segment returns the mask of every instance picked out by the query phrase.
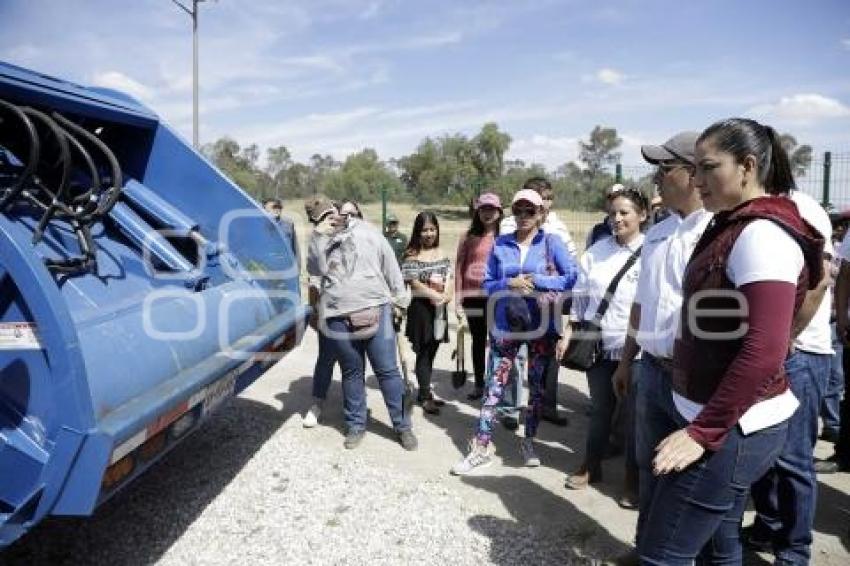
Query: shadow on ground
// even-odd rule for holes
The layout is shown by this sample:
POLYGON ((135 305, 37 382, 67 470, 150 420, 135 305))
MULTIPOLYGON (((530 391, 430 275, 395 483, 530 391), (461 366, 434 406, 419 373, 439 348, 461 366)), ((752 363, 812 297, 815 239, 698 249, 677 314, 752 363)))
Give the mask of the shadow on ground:
MULTIPOLYGON (((555 426, 545 421, 541 422, 537 433, 538 443, 537 450, 543 466, 550 467, 566 474, 578 468, 583 460, 589 419, 585 411, 589 402, 586 395, 573 386, 560 382, 558 391, 559 411, 570 419, 567 427, 555 426)), ((445 430, 459 451, 465 454, 477 422, 477 416, 463 414, 451 404, 447 404, 438 416, 425 415, 429 421, 445 430)), ((603 461, 603 481, 592 488, 613 499, 621 496, 624 479, 624 461, 621 456, 603 461)), ((479 409, 481 401, 468 401, 465 396, 472 386, 472 379, 468 380, 464 388, 455 391, 451 384, 451 371, 435 369, 433 376, 433 385, 437 395, 447 400, 479 409)), ((515 432, 506 430, 503 426, 497 426, 494 435, 494 443, 504 460, 504 466, 522 467, 518 446, 523 430, 522 426, 515 432)))
POLYGON ((815 519, 814 530, 818 532, 839 538, 845 550, 850 551, 850 495, 822 482, 818 482, 817 511, 815 519))
POLYGON ((632 548, 616 538, 602 525, 576 507, 572 502, 545 489, 529 479, 519 476, 493 477, 475 477, 466 476, 463 481, 480 489, 484 489, 497 494, 513 517, 513 521, 485 515, 479 515, 469 519, 470 527, 491 539, 490 561, 501 566, 527 564, 532 556, 549 556, 553 563, 566 564, 595 563, 600 560, 610 560, 627 552, 632 548), (531 499, 539 503, 539 507, 530 513, 526 499, 531 499))
MULTIPOLYGON (((92 517, 75 518, 59 517, 48 518, 0 554, 0 564, 57 565, 118 564, 131 566, 152 564, 162 557, 206 508, 226 487, 260 448, 300 406, 286 402, 281 411, 263 403, 236 397, 226 404, 196 431, 139 478, 97 509, 92 517)), ((294 390, 289 394, 309 401, 310 396, 300 391, 311 383, 311 377, 305 376, 293 383, 294 390)))

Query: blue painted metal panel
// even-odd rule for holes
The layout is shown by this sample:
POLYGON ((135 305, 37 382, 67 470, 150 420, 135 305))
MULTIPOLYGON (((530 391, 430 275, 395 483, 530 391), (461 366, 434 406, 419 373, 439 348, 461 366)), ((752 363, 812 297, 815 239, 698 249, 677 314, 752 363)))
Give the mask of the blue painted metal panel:
MULTIPOLYGON (((143 471, 204 417, 223 393, 233 394, 261 375, 268 362, 252 358, 265 350, 289 347, 299 340, 308 312, 299 295, 298 272, 288 241, 253 201, 144 106, 122 93, 85 87, 0 62, 0 98, 13 104, 32 106, 48 114, 55 111, 98 134, 120 163, 127 192, 109 214, 89 220, 95 268, 68 274, 51 271, 45 260, 62 260, 82 254, 78 228, 59 216, 48 222, 42 239, 32 242, 43 211, 25 199, 0 212, 0 474, 12 467, 19 472, 14 482, 0 482, 0 546, 6 545, 47 514, 85 514, 143 471), (127 461, 132 472, 107 485, 104 474, 108 466, 127 461), (147 440, 166 439, 161 450, 145 450, 147 440)), ((0 191, 24 162, 19 155, 0 160, 0 191)), ((87 177, 76 171, 78 183, 87 177)))

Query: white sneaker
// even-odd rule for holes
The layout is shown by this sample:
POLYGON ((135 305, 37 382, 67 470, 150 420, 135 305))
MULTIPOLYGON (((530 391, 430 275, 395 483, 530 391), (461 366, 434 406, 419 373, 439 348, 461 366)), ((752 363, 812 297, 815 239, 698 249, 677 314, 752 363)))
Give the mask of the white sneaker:
POLYGON ((525 467, 536 467, 540 466, 541 462, 534 449, 533 440, 532 438, 523 438, 521 441, 520 448, 525 467))
POLYGON ((467 456, 462 460, 453 466, 451 470, 451 475, 466 475, 472 473, 473 471, 482 469, 492 464, 492 457, 489 453, 488 447, 479 444, 473 440, 471 448, 467 456))
POLYGON ((305 414, 302 420, 302 426, 305 428, 312 428, 316 426, 321 419, 322 409, 322 402, 316 399, 314 403, 305 414))

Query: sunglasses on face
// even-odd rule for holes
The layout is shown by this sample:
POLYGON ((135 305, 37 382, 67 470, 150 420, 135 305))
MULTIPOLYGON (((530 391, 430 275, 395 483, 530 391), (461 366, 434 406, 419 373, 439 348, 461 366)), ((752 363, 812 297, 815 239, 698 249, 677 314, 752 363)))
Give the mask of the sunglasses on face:
POLYGON ((532 217, 536 215, 537 211, 535 208, 527 207, 518 207, 512 209, 513 215, 517 217, 532 217))
POLYGON ((689 164, 678 162, 659 162, 657 165, 657 173, 661 175, 666 175, 679 168, 683 168, 691 172, 693 171, 693 166, 689 164))

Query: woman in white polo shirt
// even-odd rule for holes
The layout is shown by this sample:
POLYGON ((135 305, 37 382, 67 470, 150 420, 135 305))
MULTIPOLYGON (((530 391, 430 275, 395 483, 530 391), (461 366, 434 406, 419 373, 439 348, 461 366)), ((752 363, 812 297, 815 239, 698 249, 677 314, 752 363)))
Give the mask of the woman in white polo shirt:
POLYGON ((591 420, 587 435, 585 459, 580 467, 566 479, 566 487, 570 489, 583 489, 590 483, 601 481, 601 462, 607 450, 616 400, 612 379, 624 347, 631 306, 634 298, 639 274, 639 263, 636 259, 644 240, 641 228, 647 217, 648 203, 646 197, 633 188, 619 191, 610 201, 609 218, 614 234, 601 240, 590 247, 581 258, 581 272, 575 288, 571 315, 574 320, 594 320, 604 310, 598 323, 602 330, 602 356, 587 372, 592 407, 591 420), (610 284, 628 262, 632 263, 621 277, 608 303, 607 310, 599 308, 610 284))

